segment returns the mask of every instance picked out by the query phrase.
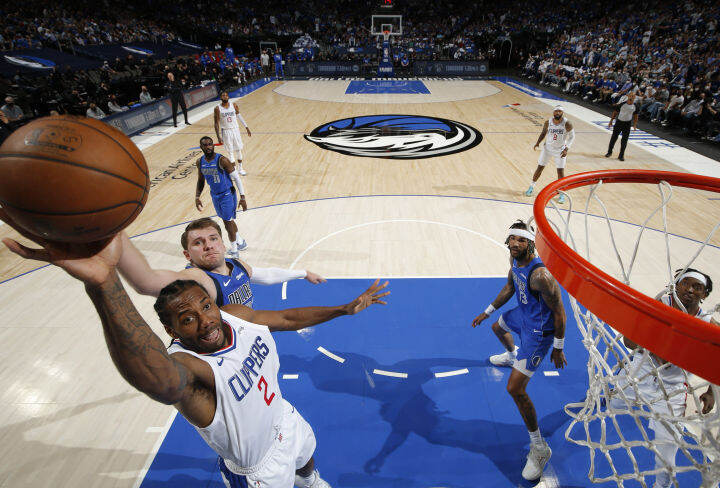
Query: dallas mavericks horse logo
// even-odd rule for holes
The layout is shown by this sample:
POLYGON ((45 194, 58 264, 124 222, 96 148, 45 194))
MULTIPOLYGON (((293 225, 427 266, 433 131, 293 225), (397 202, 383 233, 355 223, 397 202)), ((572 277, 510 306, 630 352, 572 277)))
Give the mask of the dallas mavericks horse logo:
POLYGON ((348 118, 331 122, 315 128, 310 134, 303 137, 325 149, 353 156, 395 159, 420 159, 447 155, 471 149, 482 141, 482 135, 477 129, 462 123, 442 118, 410 115, 374 115, 348 118))

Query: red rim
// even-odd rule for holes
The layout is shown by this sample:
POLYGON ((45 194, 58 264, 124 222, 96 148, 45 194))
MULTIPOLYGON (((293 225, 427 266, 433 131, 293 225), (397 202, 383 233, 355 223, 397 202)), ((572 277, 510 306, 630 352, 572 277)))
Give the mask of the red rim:
POLYGON ((594 184, 601 180, 605 183, 639 183, 654 184, 665 181, 674 186, 679 186, 720 193, 720 179, 685 173, 622 169, 587 172, 566 177, 547 186, 538 195, 534 204, 534 216, 537 227, 535 244, 540 256, 549 270, 562 286, 586 308, 634 342, 652 351, 662 358, 716 384, 720 384, 720 368, 717 364, 717 359, 720 355, 720 327, 690 316, 680 311, 655 300, 622 283, 596 267, 575 252, 554 232, 545 215, 545 206, 557 192, 594 184))

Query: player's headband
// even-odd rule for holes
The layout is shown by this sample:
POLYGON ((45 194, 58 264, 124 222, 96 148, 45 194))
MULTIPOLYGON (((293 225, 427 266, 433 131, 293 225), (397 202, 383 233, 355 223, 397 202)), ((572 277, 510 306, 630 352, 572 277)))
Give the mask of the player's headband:
POLYGON ((702 274, 697 272, 694 272, 690 271, 692 272, 687 272, 682 274, 676 281, 678 283, 684 279, 687 278, 693 278, 699 281, 706 287, 707 287, 707 281, 706 277, 702 274))
POLYGON ((531 232, 524 229, 521 229, 513 228, 509 230, 508 235, 511 236, 523 237, 531 241, 535 241, 535 234, 531 232))
POLYGON ((562 105, 556 105, 554 108, 555 111, 560 110, 558 111, 563 111, 564 113, 564 109, 562 105))

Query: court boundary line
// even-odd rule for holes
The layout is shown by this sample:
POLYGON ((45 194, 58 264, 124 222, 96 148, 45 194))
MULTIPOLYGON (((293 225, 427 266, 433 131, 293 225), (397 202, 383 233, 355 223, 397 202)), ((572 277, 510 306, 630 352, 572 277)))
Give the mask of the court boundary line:
MULTIPOLYGON (((412 223, 431 224, 449 227, 453 229, 465 231, 479 236, 501 247, 505 247, 503 244, 484 234, 462 226, 442 222, 432 221, 421 219, 388 219, 376 221, 368 222, 357 224, 332 232, 317 240, 300 253, 290 265, 289 269, 293 269, 297 262, 304 257, 306 253, 313 249, 317 245, 332 237, 345 232, 368 226, 389 223, 412 223)), ((282 283, 281 300, 287 300, 287 289, 288 281, 282 283)))
MULTIPOLYGON (((483 96, 464 99, 442 100, 433 101, 423 100, 398 102, 400 101, 378 102, 350 101, 324 100, 312 99, 289 95, 278 92, 277 89, 282 87, 286 83, 292 81, 300 81, 304 82, 309 81, 347 81, 348 83, 354 80, 284 80, 284 83, 273 89, 273 93, 280 96, 304 101, 324 103, 345 104, 349 103, 359 105, 377 105, 400 104, 406 103, 415 105, 429 103, 452 103, 477 100, 491 97, 503 92, 502 88, 496 86, 488 83, 492 87, 497 88, 496 92, 483 96)), ((486 82, 493 81, 499 80, 489 79, 465 80, 458 77, 457 82, 474 81, 486 82)), ((398 95, 408 95, 427 96, 426 94, 395 94, 398 95)), ((431 80, 434 81, 454 81, 452 80, 431 80)), ((351 95, 365 95, 356 93, 351 95)), ((379 94, 382 95, 394 95, 392 94, 379 94)))
MULTIPOLYGON (((528 206, 532 206, 534 202, 521 202, 491 198, 457 195, 405 194, 379 194, 375 195, 356 195, 325 197, 277 203, 250 208, 246 211, 259 210, 279 206, 302 203, 308 203, 329 200, 359 198, 396 197, 420 197, 443 198, 455 198, 496 202, 528 206)), ((182 222, 173 224, 130 236, 132 239, 175 227, 189 224, 192 220, 182 222)), ((47 264, 24 272, 4 280, 0 281, 0 285, 21 277, 36 271, 49 267, 51 264, 47 264)), ((676 238, 688 240, 702 245, 703 242, 689 237, 672 233, 668 233, 668 235, 676 238)), ((629 225, 635 227, 642 227, 641 225, 622 220, 610 218, 610 221, 629 225)), ((647 226, 646 230, 662 233, 664 231, 647 226)), ((708 243, 707 246, 720 250, 720 246, 715 245, 708 243)), ((604 216, 592 214, 588 214, 589 216, 604 219, 604 216)), ((577 211, 573 211, 573 214, 584 215, 584 212, 577 211)), ((564 209, 560 209, 561 212, 568 212, 564 209)), ((210 217, 218 217, 215 214, 210 217)))
POLYGON ((161 429, 163 430, 158 433, 158 437, 150 453, 149 453, 144 466, 140 472, 136 475, 136 479, 133 488, 139 488, 142 484, 164 441, 178 413, 174 408, 166 423, 161 429))

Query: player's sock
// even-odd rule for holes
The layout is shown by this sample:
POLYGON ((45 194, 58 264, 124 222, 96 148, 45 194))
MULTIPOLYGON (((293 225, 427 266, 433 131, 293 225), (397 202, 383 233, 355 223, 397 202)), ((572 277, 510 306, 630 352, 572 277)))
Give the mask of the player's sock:
POLYGON ((543 444, 543 439, 539 429, 535 430, 537 431, 529 431, 530 441, 531 439, 531 445, 537 447, 541 447, 543 444))
POLYGON ((531 181, 531 184, 530 182, 529 188, 534 190, 535 184, 536 182, 535 181, 531 181))

